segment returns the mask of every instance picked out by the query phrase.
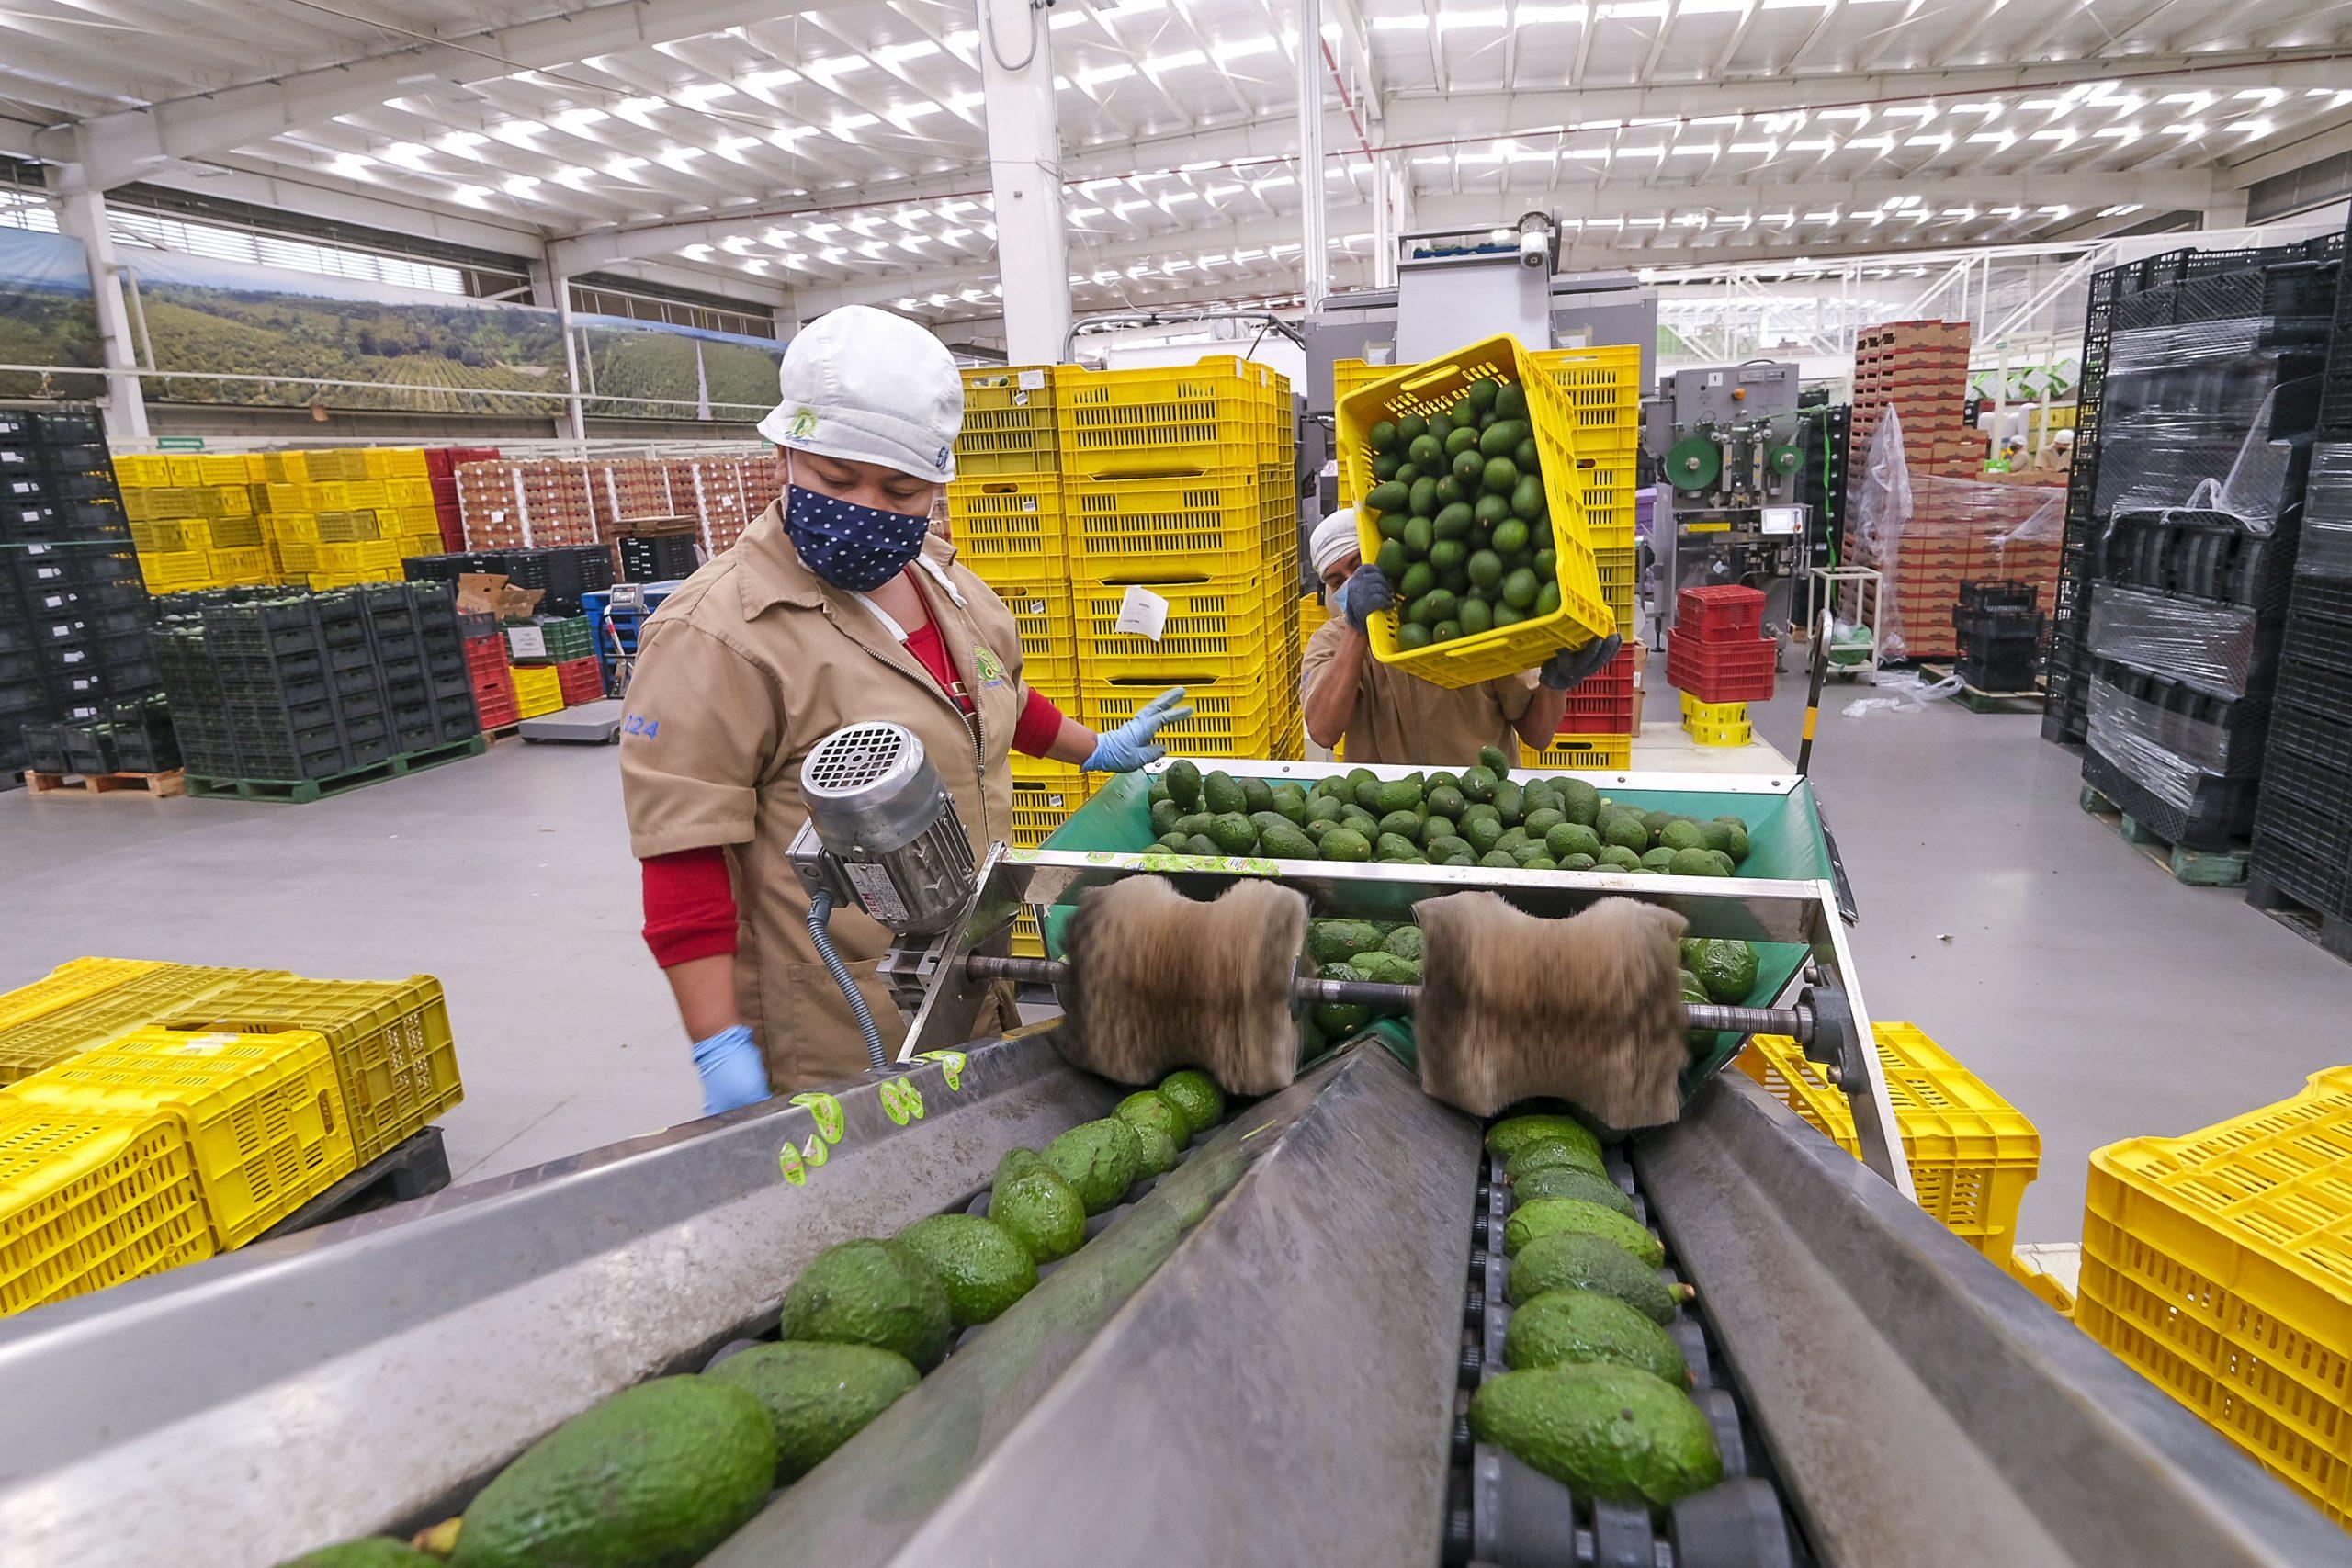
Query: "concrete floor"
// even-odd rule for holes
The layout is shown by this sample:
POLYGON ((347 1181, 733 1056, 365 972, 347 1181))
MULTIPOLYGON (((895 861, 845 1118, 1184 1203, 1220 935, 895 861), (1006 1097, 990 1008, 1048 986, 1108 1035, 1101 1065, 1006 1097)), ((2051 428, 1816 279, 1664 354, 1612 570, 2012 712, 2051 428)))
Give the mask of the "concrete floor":
MULTIPOLYGON (((277 967, 333 978, 437 974, 447 985, 469 1096, 444 1122, 458 1179, 508 1171, 694 1116, 699 1096, 667 992, 638 938, 637 870, 625 851, 614 750, 507 743, 472 760, 308 806, 0 794, 0 985, 19 983, 74 955, 101 953, 277 967)), ((1866 999, 1878 1018, 1916 1021, 2031 1117, 2043 1134, 2043 1172, 2025 1201, 2023 1239, 2056 1243, 2078 1236, 2087 1152, 2126 1135, 2183 1132, 2294 1091, 2311 1070, 2342 1062, 2352 970, 2245 905, 2235 892, 2180 886, 2075 806, 2077 759, 2039 739, 2037 717, 1972 715, 1951 705, 1849 721, 1838 710, 1865 690, 1832 688, 1816 741, 1815 778, 1860 905, 1854 938, 1866 999)), ((1784 675, 1781 698, 1757 710, 1760 733, 1793 756, 1803 699, 1784 675)))

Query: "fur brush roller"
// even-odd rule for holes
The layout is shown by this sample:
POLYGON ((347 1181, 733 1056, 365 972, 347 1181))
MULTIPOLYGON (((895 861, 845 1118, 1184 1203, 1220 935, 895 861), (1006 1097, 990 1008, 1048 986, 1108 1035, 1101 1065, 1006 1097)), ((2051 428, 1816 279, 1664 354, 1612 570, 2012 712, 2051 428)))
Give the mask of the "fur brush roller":
POLYGON ((1566 920, 1540 919, 1519 912, 1492 892, 1470 892, 1423 900, 1414 908, 1424 942, 1423 985, 1416 1024, 1423 1092, 1477 1116, 1488 1116, 1521 1100, 1547 1096, 1570 1100, 1612 1127, 1630 1129, 1674 1121, 1679 1111, 1676 1082, 1686 1056, 1676 944, 1687 923, 1671 910, 1633 899, 1605 898, 1566 920))
POLYGON ((1305 896, 1272 882, 1243 879, 1208 904, 1186 897, 1163 877, 1134 876, 1082 893, 1064 938, 1069 963, 1060 998, 1067 1016, 1055 1039, 1071 1064, 1117 1082, 1148 1086, 1181 1066, 1202 1069, 1230 1093, 1262 1095, 1287 1086, 1295 1077, 1299 1044, 1291 991, 1309 914, 1305 896))

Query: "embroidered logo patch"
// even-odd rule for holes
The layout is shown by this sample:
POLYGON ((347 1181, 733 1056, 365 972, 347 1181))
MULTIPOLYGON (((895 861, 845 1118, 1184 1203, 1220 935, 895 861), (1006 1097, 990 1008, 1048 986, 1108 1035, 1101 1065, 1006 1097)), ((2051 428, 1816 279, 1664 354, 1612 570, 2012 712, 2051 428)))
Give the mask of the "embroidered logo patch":
POLYGON ((786 425, 786 434, 798 438, 806 438, 814 434, 818 425, 818 415, 812 408, 801 407, 795 410, 786 425))
POLYGON ((974 668, 983 686, 996 686, 1004 684, 1007 680, 1006 671, 992 651, 983 645, 978 645, 974 649, 974 668))

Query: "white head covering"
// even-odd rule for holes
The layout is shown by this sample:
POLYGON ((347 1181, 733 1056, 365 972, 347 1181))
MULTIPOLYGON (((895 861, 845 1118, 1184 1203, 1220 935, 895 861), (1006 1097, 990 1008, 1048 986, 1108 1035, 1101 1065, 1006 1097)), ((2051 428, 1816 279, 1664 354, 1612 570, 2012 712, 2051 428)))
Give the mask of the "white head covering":
POLYGON ((879 464, 919 478, 944 483, 955 477, 953 447, 963 421, 963 388, 953 356, 933 334, 904 318, 871 307, 853 305, 829 311, 793 337, 779 367, 780 403, 759 425, 760 434, 780 446, 842 459, 879 464))
POLYGON ((1314 569, 1318 578, 1340 561, 1360 551, 1356 515, 1353 508, 1341 508, 1324 518, 1309 536, 1309 551, 1314 569))

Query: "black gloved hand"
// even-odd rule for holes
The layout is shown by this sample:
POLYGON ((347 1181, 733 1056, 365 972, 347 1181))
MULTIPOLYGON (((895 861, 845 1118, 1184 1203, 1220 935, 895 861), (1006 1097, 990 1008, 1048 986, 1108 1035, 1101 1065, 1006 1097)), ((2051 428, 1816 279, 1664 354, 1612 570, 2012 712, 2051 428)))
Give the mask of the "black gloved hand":
POLYGON ((1622 639, 1615 634, 1590 641, 1579 649, 1560 650, 1550 657, 1538 671, 1539 682, 1544 687, 1564 693, 1571 690, 1612 660, 1622 648, 1622 639))
POLYGON ((1332 605, 1358 633, 1364 632, 1371 615, 1392 606, 1395 599, 1393 587, 1377 566, 1364 562, 1350 576, 1333 597, 1332 605))

